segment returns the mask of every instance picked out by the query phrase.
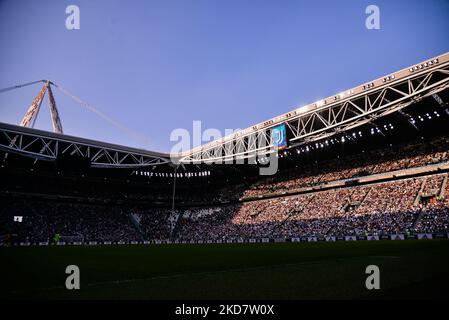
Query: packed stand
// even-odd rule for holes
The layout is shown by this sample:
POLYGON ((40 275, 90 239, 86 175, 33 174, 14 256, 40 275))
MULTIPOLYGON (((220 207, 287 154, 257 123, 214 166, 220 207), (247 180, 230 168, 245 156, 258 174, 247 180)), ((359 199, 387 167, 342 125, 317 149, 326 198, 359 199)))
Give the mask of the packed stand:
POLYGON ((292 169, 254 184, 244 192, 243 198, 249 198, 272 193, 279 193, 291 190, 320 185, 334 181, 348 179, 356 177, 382 173, 440 163, 449 161, 448 138, 444 137, 433 140, 426 144, 421 143, 404 145, 397 149, 392 148, 372 151, 346 157, 312 164, 304 165, 299 168, 292 169))

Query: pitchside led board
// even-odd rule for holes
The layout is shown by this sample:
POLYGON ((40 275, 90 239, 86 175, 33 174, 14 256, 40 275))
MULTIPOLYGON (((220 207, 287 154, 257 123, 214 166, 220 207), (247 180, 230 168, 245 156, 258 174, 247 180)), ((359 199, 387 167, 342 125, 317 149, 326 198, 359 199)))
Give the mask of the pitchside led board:
POLYGON ((272 142, 276 150, 281 150, 286 148, 287 146, 287 140, 286 129, 285 124, 282 124, 272 128, 271 136, 272 142))

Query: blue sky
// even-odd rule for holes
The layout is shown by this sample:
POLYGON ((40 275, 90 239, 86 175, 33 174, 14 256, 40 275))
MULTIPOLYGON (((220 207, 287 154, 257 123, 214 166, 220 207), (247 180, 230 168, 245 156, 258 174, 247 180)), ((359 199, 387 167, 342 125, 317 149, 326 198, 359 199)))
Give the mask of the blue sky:
MULTIPOLYGON (((146 142, 118 129, 103 119, 85 109, 58 91, 54 91, 65 133, 83 137, 160 151, 169 151, 174 142, 169 141, 170 132, 178 127, 192 131, 192 120, 201 120, 203 128, 232 129, 243 128, 439 54, 449 51, 449 0, 414 1, 346 0, 337 1, 207 0, 124 1, 0 0, 0 88, 40 79, 51 79, 109 116, 145 137, 146 142), (65 29, 65 7, 71 4, 79 5, 81 13, 81 30, 65 29), (370 3, 380 7, 381 30, 365 29, 365 9, 370 3)), ((0 122, 18 123, 40 87, 35 86, 0 94, 0 122)), ((36 123, 37 128, 52 130, 46 100, 36 123)))

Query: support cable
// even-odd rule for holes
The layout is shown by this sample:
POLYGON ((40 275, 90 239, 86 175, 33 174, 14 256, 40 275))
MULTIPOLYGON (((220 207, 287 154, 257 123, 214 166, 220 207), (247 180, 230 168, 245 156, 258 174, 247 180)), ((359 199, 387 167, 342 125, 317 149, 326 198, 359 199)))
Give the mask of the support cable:
POLYGON ((137 140, 145 145, 149 145, 149 140, 144 136, 129 128, 102 112, 97 109, 90 104, 84 101, 70 92, 66 89, 52 82, 50 84, 58 89, 65 95, 69 97, 86 109, 92 112, 118 129, 137 140))
POLYGON ((55 87, 61 91, 65 95, 69 97, 86 109, 92 112, 118 129, 134 139, 145 146, 150 145, 149 141, 146 137, 122 124, 94 107, 90 104, 84 101, 70 92, 66 89, 48 80, 39 80, 30 82, 0 89, 0 93, 2 93, 21 88, 35 84, 40 83, 44 83, 49 82, 49 84, 55 87))
POLYGON ((44 83, 47 81, 45 80, 36 80, 38 81, 28 82, 30 83, 21 84, 14 86, 0 89, 0 93, 2 93, 16 89, 22 88, 28 86, 39 83, 44 83))

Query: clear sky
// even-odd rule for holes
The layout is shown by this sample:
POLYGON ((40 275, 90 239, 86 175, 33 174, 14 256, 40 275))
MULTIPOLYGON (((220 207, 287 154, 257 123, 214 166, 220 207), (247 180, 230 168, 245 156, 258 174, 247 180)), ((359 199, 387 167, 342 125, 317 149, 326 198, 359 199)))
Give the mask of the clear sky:
MULTIPOLYGON (((243 128, 442 53, 449 51, 449 0, 408 1, 396 0, 287 1, 283 0, 149 0, 145 1, 131 0, 112 1, 100 0, 0 0, 0 88, 40 79, 49 79, 69 90, 98 109, 146 138, 145 142, 118 129, 65 96, 60 91, 54 91, 65 133, 83 137, 160 151, 169 151, 174 143, 169 140, 170 132, 178 127, 192 131, 192 120, 201 120, 203 128, 232 129, 243 128), (370 3, 380 7, 381 30, 368 30, 365 26, 365 9, 370 3), (73 3, 80 8, 81 30, 67 30, 65 7, 73 3)), ((41 86, 35 86, 0 94, 0 122, 18 123, 41 86)), ((46 100, 35 127, 51 131, 48 104, 46 100)))

